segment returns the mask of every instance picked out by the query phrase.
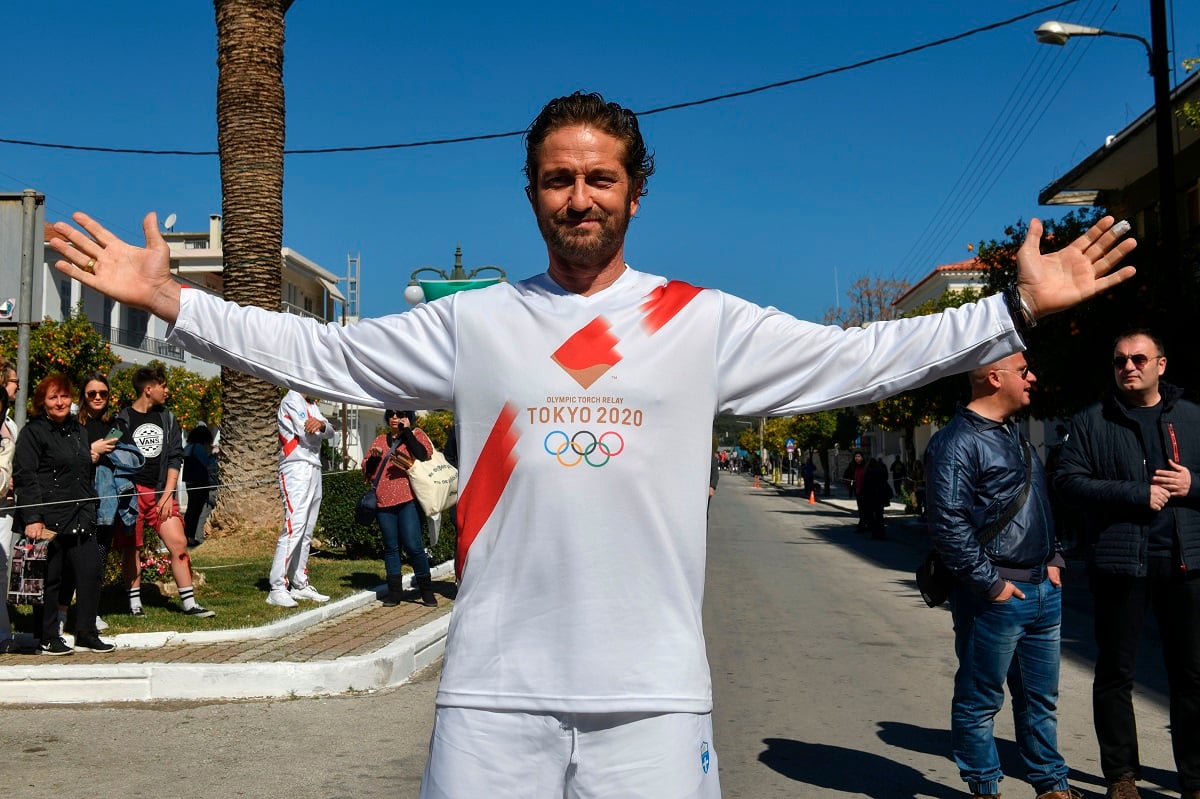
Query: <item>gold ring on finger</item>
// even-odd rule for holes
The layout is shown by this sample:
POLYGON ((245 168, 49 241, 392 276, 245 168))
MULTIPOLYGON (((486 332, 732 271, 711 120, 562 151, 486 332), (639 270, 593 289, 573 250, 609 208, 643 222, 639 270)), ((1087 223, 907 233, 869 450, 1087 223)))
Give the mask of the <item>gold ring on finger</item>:
POLYGON ((97 263, 95 259, 89 259, 87 263, 80 267, 83 271, 94 274, 96 263, 97 263))

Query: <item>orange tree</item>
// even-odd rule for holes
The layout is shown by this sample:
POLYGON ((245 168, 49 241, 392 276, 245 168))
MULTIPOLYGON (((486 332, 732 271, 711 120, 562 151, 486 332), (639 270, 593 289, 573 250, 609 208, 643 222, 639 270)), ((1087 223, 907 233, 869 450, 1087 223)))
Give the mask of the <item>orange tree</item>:
MULTIPOLYGON (((184 430, 190 430, 200 422, 204 422, 211 426, 219 426, 222 416, 220 377, 207 378, 179 366, 166 367, 161 361, 153 360, 148 365, 164 367, 167 375, 169 392, 167 404, 184 430)), ((135 400, 132 384, 132 369, 124 369, 111 376, 110 383, 113 394, 111 405, 115 410, 129 406, 135 400)))
MULTIPOLYGON (((81 309, 77 308, 60 322, 47 318, 31 329, 28 380, 30 394, 40 380, 52 373, 62 373, 68 376, 77 389, 81 387, 84 380, 94 372, 108 373, 120 360, 111 347, 95 330, 81 309)), ((0 333, 0 350, 8 360, 15 362, 17 349, 17 331, 13 329, 0 333)))

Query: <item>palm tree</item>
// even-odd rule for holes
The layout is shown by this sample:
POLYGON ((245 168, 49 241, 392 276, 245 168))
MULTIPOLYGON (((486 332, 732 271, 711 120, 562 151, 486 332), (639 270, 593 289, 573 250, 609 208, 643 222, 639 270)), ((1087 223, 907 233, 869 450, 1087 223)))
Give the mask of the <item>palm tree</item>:
MULTIPOLYGON (((283 81, 284 16, 292 0, 214 0, 218 56, 217 115, 222 191, 224 271, 224 295, 233 302, 276 310, 280 308, 283 158, 285 131, 285 105, 283 81)), ((272 526, 282 515, 274 476, 278 448, 275 417, 280 395, 276 386, 224 367, 221 374, 224 414, 221 438, 223 483, 231 487, 221 490, 210 522, 216 532, 230 531, 251 522, 256 527, 272 526)))

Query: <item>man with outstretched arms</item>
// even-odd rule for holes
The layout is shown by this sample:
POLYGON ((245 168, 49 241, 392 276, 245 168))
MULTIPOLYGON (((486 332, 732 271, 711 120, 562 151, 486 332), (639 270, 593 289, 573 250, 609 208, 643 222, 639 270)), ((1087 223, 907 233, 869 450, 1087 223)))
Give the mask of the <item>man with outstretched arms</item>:
POLYGON ((818 326, 722 293, 635 270, 625 262, 624 239, 654 167, 633 113, 596 95, 578 93, 549 102, 526 134, 526 192, 549 254, 547 272, 523 281, 455 294, 397 315, 338 328, 227 302, 193 289, 183 292, 168 272, 169 253, 152 213, 145 218, 146 249, 129 246, 84 214, 75 215, 88 234, 60 222, 52 244, 64 257, 58 268, 95 289, 173 322, 172 339, 205 358, 334 400, 378 407, 452 407, 458 424, 461 489, 457 511, 460 590, 450 628, 432 743, 421 794, 425 797, 606 795, 712 797, 720 794, 711 729, 711 688, 701 623, 705 547, 707 466, 713 414, 787 415, 866 402, 1004 357, 1024 346, 1017 326, 1066 308, 1133 275, 1115 264, 1135 246, 1107 217, 1069 246, 1054 254, 1039 254, 1040 225, 1035 219, 1020 254, 1019 283, 1006 294, 937 315, 850 329, 818 326))
POLYGON ((270 587, 266 603, 283 607, 295 607, 299 600, 325 603, 330 597, 317 591, 308 580, 307 563, 322 499, 321 443, 334 435, 333 427, 325 418, 313 398, 291 389, 283 397, 277 415, 278 433, 280 444, 279 472, 280 490, 284 506, 284 523, 277 545, 269 577, 270 587))

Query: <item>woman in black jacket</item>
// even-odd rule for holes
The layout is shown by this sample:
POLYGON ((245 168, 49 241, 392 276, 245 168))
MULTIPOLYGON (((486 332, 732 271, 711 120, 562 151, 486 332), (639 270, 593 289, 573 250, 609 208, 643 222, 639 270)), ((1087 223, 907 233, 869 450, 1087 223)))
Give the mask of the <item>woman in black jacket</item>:
POLYGON ((98 652, 112 651, 114 646, 99 639, 96 624, 102 569, 95 540, 97 503, 93 482, 93 459, 86 431, 70 413, 73 391, 68 377, 54 373, 40 381, 33 394, 33 415, 18 437, 14 460, 14 490, 24 535, 31 540, 49 540, 42 608, 51 611, 35 614, 43 654, 70 655, 74 651, 59 634, 56 614, 64 565, 69 560, 77 579, 76 646, 98 652))

